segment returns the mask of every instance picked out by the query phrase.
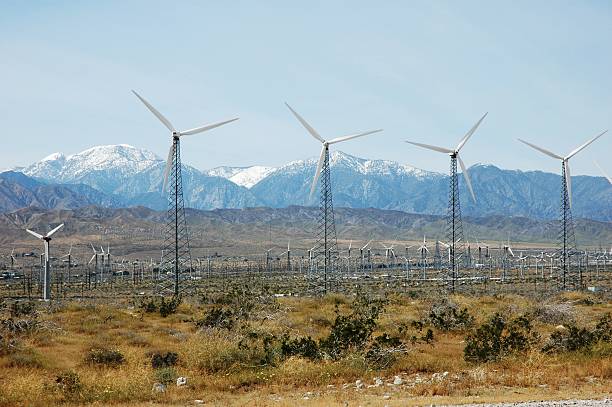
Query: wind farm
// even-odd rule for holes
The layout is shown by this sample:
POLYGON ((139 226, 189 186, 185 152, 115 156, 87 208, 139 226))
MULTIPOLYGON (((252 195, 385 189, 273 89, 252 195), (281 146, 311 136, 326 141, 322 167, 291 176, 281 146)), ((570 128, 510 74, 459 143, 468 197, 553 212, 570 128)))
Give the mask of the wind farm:
POLYGON ((427 405, 608 406, 612 384, 612 195, 609 79, 612 11, 603 4, 530 5, 530 18, 520 5, 475 3, 382 4, 256 5, 111 3, 101 4, 7 5, 3 13, 7 40, 0 47, 10 63, 0 69, 8 79, 0 113, 6 137, 0 174, 0 406, 38 405, 382 406, 427 405))

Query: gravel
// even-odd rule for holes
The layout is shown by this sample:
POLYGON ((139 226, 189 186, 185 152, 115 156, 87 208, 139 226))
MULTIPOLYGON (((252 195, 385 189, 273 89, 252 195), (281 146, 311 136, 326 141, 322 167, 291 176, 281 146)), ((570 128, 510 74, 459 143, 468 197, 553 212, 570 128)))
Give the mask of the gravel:
POLYGON ((590 407, 594 406, 598 407, 607 406, 612 406, 612 399, 605 399, 601 400, 572 400, 550 401, 538 401, 515 403, 484 404, 471 404, 461 405, 461 407, 484 407, 488 406, 503 407, 510 407, 514 406, 525 407, 539 407, 541 406, 568 407, 578 406, 583 407, 590 407))

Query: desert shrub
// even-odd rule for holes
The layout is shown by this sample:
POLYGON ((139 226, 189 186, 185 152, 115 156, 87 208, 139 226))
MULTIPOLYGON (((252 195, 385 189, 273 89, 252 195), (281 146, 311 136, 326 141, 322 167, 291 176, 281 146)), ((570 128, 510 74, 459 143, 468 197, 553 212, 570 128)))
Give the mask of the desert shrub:
POLYGON ((238 319, 233 313, 231 309, 229 309, 218 307, 214 307, 207 311, 203 318, 196 320, 195 323, 196 327, 201 328, 213 328, 213 327, 226 329, 231 330, 234 326, 238 319))
POLYGON ((156 369, 155 374, 155 379, 160 383, 167 385, 172 383, 176 380, 178 376, 175 370, 171 367, 162 367, 164 368, 156 369))
POLYGON ((124 363, 124 356, 118 350, 102 348, 91 348, 86 355, 85 360, 86 363, 94 365, 99 365, 111 367, 116 367, 124 363))
POLYGON ((57 376, 55 381, 57 385, 61 390, 66 398, 72 398, 81 392, 83 387, 79 376, 76 372, 70 371, 66 371, 61 373, 57 376))
POLYGON ((10 307, 10 313, 11 317, 15 318, 19 318, 25 316, 29 316, 31 317, 36 316, 36 303, 28 301, 27 302, 19 301, 17 302, 13 302, 10 307))
POLYGON ((174 295, 168 301, 165 297, 157 298, 145 298, 140 301, 139 306, 140 309, 147 313, 154 313, 159 311, 160 315, 164 318, 172 314, 176 313, 179 306, 182 302, 182 298, 181 295, 174 295))
POLYGON ((319 343, 319 347, 324 354, 333 359, 338 359, 350 350, 362 350, 370 338, 377 325, 377 320, 380 314, 384 309, 386 301, 382 299, 375 299, 361 292, 358 292, 356 298, 351 304, 351 313, 348 315, 340 315, 336 306, 336 318, 327 337, 321 339, 319 343))
POLYGON ((550 353, 554 353, 580 351, 585 351, 590 349, 596 341, 595 335, 586 328, 579 328, 574 325, 568 325, 566 329, 554 331, 546 344, 542 349, 543 352, 550 353))
POLYGON ((139 307, 141 309, 147 313, 154 313, 158 311, 158 305, 157 301, 153 298, 145 298, 140 302, 139 307))
POLYGON ((596 325, 594 331, 594 333, 598 340, 606 342, 612 342, 612 313, 607 313, 602 316, 596 325))
POLYGON ((37 331, 41 328, 41 323, 36 319, 20 319, 9 318, 0 320, 0 332, 3 332, 8 335, 28 335, 33 333, 37 331))
POLYGON ((298 356, 313 360, 317 360, 321 358, 320 350, 318 344, 311 337, 290 339, 288 335, 285 335, 282 339, 281 348, 281 352, 284 357, 298 356))
POLYGON ((471 362, 484 362, 493 361, 505 356, 513 353, 524 352, 536 343, 538 339, 537 333, 532 330, 531 321, 523 315, 512 320, 508 321, 501 315, 497 313, 487 322, 483 324, 465 338, 466 344, 464 351, 464 360, 471 362))
POLYGON ((423 332, 425 325, 423 321, 413 320, 409 324, 405 323, 401 323, 398 327, 398 334, 404 338, 409 339, 412 344, 420 342, 431 344, 434 340, 434 334, 432 329, 428 328, 424 335, 423 332))
POLYGON ((369 367, 375 369, 383 369, 392 365, 396 360, 396 355, 400 353, 405 353, 406 349, 400 338, 391 336, 384 332, 383 334, 375 338, 373 342, 369 347, 365 355, 366 363, 367 361, 369 367))
POLYGON ((472 327, 474 323, 474 317, 468 313, 467 307, 459 310, 455 304, 446 301, 433 305, 430 311, 426 322, 431 323, 436 328, 443 331, 463 330, 472 327))
POLYGON ((177 310, 182 301, 181 295, 174 295, 171 299, 167 301, 162 297, 160 302, 159 309, 160 315, 164 318, 172 314, 176 313, 177 310))
POLYGON ((173 352, 164 352, 166 353, 159 352, 155 352, 151 357, 151 366, 155 369, 165 368, 175 366, 178 362, 179 357, 177 353, 173 352))
POLYGON ((565 327, 552 333, 547 343, 542 349, 543 352, 550 353, 573 352, 589 352, 597 342, 612 342, 612 318, 609 312, 601 317, 592 331, 583 327, 581 328, 571 324, 565 327))

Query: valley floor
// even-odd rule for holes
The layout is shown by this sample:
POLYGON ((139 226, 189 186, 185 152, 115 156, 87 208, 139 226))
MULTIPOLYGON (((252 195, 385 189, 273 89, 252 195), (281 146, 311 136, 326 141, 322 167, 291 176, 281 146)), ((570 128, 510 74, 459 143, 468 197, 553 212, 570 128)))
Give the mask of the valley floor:
POLYGON ((114 405, 137 406, 153 405, 284 406, 387 406, 510 403, 544 400, 588 400, 567 402, 562 405, 609 405, 612 386, 612 301, 603 294, 564 293, 546 299, 509 295, 471 297, 458 295, 442 300, 431 295, 390 294, 381 299, 359 291, 350 295, 329 294, 320 298, 278 297, 269 294, 269 287, 238 283, 223 290, 204 290, 179 300, 135 297, 121 300, 94 300, 42 303, 15 302, 7 299, 1 303, 0 344, 0 405, 114 405), (186 384, 176 385, 180 377, 186 378, 186 384))

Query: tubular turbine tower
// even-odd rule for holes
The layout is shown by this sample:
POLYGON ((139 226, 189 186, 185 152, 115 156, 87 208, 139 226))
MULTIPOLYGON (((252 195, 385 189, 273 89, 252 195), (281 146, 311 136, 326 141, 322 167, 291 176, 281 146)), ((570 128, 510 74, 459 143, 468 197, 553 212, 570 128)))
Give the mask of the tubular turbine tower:
POLYGON ((319 177, 321 178, 320 199, 320 208, 316 232, 316 241, 315 245, 311 251, 312 258, 315 263, 322 257, 323 259, 323 291, 327 292, 331 287, 330 283, 328 279, 335 271, 335 261, 338 256, 336 232, 333 208, 329 145, 368 135, 382 131, 382 129, 353 134, 332 139, 328 141, 322 138, 315 129, 311 126, 295 111, 286 103, 286 105, 293 114, 312 136, 322 144, 322 147, 316 170, 311 187, 310 194, 311 198, 318 184, 319 177))
POLYGON ((568 160, 574 156, 607 132, 607 129, 570 152, 567 156, 563 157, 550 151, 518 138, 519 141, 544 154, 550 157, 561 160, 561 176, 562 180, 561 193, 560 216, 559 247, 561 261, 562 277, 562 289, 566 290, 567 281, 566 281, 569 268, 569 257, 577 251, 577 247, 575 238, 573 220, 571 211, 572 201, 571 174, 568 160))
POLYGON ((236 118, 183 131, 177 131, 169 121, 149 103, 136 92, 132 91, 145 106, 158 118, 171 133, 172 143, 168 155, 163 178, 162 192, 166 191, 166 187, 170 178, 171 187, 168 198, 167 224, 165 230, 165 238, 162 250, 163 255, 161 265, 159 293, 164 294, 171 292, 176 296, 180 291, 181 267, 191 273, 192 267, 187 226, 184 207, 183 190, 181 170, 180 140, 182 136, 191 135, 207 131, 239 119, 236 118), (173 284, 168 284, 168 275, 173 275, 173 284))
POLYGON ((459 156, 459 152, 479 126, 488 113, 485 113, 480 119, 466 134, 460 141, 456 148, 452 149, 408 141, 405 142, 421 147, 450 155, 451 160, 450 165, 450 180, 449 197, 447 217, 446 237, 449 248, 449 267, 451 274, 451 289, 454 293, 455 285, 455 281, 457 277, 458 260, 463 254, 463 231, 459 195, 457 165, 459 161, 467 186, 475 203, 476 199, 472 186, 467 169, 459 156))

